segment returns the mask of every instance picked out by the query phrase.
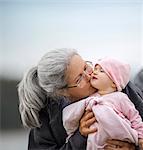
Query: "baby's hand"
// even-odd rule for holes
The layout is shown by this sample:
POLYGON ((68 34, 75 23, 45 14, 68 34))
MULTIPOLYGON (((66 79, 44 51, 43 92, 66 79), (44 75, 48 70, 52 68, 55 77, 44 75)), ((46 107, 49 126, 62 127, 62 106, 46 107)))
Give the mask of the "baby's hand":
POLYGON ((139 144, 140 150, 143 150, 143 139, 139 139, 139 144))

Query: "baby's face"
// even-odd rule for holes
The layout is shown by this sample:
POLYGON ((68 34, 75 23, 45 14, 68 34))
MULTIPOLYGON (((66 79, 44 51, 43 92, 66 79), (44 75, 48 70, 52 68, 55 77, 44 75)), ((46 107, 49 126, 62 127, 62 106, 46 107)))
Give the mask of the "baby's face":
POLYGON ((108 88, 112 88, 112 87, 114 83, 113 82, 102 68, 101 66, 97 64, 96 66, 95 64, 94 70, 91 76, 91 85, 95 88, 99 90, 107 90, 108 88))

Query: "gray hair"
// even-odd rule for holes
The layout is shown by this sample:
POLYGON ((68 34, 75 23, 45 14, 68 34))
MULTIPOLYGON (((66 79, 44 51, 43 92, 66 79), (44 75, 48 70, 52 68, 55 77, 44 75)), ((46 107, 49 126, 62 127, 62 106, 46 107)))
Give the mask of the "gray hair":
POLYGON ((37 66, 30 69, 24 76, 22 80, 19 84, 18 86, 19 104, 19 110, 21 115, 21 119, 23 123, 24 126, 30 128, 36 127, 40 127, 41 125, 39 119, 39 112, 45 105, 47 96, 52 97, 60 96, 57 94, 60 89, 64 88, 67 84, 66 79, 66 74, 65 76, 66 71, 71 59, 74 55, 78 55, 78 53, 73 49, 55 49, 57 50, 50 51, 45 54, 39 62, 37 66))

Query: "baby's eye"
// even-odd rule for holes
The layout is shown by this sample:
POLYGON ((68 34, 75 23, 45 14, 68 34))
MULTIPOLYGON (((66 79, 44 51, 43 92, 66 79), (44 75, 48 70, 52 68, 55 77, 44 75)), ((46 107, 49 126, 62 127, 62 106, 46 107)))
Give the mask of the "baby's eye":
POLYGON ((100 69, 100 72, 106 72, 102 69, 100 69))

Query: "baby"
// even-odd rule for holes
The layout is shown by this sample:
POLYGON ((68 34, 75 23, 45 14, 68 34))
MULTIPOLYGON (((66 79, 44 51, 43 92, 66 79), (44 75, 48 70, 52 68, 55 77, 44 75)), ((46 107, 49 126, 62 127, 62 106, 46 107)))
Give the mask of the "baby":
POLYGON ((79 121, 85 110, 90 109, 92 110, 96 118, 97 122, 90 127, 97 127, 97 132, 88 135, 87 144, 87 150, 94 150, 103 149, 106 145, 106 139, 117 139, 127 141, 133 143, 140 146, 141 150, 143 150, 143 123, 141 118, 138 112, 132 103, 129 99, 127 95, 121 92, 129 82, 130 68, 128 64, 122 62, 115 59, 109 58, 105 58, 98 61, 95 66, 93 72, 91 76, 91 85, 98 90, 97 92, 87 98, 80 101, 74 103, 64 108, 63 113, 63 124, 67 132, 68 136, 67 141, 77 129, 79 125, 79 121))

